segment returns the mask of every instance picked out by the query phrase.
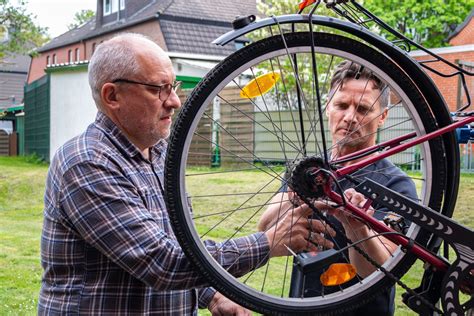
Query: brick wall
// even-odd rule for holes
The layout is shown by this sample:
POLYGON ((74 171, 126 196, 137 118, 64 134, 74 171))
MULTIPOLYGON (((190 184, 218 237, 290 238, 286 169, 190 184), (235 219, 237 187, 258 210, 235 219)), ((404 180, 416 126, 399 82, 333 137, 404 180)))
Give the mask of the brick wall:
MULTIPOLYGON (((459 80, 459 76, 450 77, 446 78, 438 75, 432 72, 428 71, 428 73, 444 97, 446 102, 449 107, 450 111, 455 111, 457 107, 457 103, 459 80)), ((453 63, 457 63, 458 60, 466 61, 474 63, 474 47, 471 45, 464 45, 466 46, 452 47, 444 49, 434 49, 440 56, 453 63)), ((444 63, 436 62, 438 63, 430 63, 429 66, 438 71, 444 74, 452 74, 454 70, 444 63)), ((470 91, 471 97, 474 97, 474 77, 465 77, 470 91)), ((418 60, 428 60, 433 58, 431 56, 415 54, 414 58, 418 60)), ((463 93, 463 105, 466 101, 464 94, 463 93)))

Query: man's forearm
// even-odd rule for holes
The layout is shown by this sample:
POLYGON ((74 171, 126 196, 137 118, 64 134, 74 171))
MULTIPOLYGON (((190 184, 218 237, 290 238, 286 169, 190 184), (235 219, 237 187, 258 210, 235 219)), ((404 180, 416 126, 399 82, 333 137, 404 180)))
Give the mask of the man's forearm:
MULTIPOLYGON (((381 236, 375 237, 376 233, 372 230, 365 226, 365 227, 354 233, 348 234, 348 238, 353 242, 359 240, 369 238, 365 241, 356 245, 371 257, 374 260, 381 265, 387 260, 396 249, 396 245, 387 239, 381 236)), ((365 277, 369 275, 377 269, 373 264, 369 262, 355 249, 352 246, 349 251, 350 262, 356 267, 358 273, 361 277, 365 277)))

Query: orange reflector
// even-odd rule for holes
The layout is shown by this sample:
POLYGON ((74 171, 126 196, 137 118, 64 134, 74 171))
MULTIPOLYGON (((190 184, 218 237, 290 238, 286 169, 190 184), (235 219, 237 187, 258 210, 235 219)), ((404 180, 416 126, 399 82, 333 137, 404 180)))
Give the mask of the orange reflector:
POLYGON ((316 2, 316 0, 306 0, 302 1, 299 5, 299 9, 302 10, 308 6, 316 2))
POLYGON ((262 95, 272 89, 277 82, 280 78, 279 74, 275 72, 271 72, 266 74, 259 76, 251 81, 244 87, 240 93, 240 98, 253 98, 262 95))
POLYGON ((350 264, 344 263, 335 263, 330 265, 329 269, 322 274, 320 278, 321 283, 325 286, 333 286, 342 284, 347 282, 354 278, 356 274, 356 270, 354 266, 350 264))

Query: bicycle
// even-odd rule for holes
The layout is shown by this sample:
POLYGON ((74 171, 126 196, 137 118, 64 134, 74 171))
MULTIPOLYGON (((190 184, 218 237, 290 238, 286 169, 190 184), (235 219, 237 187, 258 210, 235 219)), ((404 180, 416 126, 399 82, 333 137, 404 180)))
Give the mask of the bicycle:
MULTIPOLYGON (((215 288, 243 306, 265 314, 319 314, 342 313, 370 300, 375 294, 397 283, 405 289, 404 302, 412 309, 421 314, 434 313, 460 315, 473 308, 473 230, 451 220, 457 197, 459 178, 459 150, 455 130, 474 122, 474 111, 467 111, 471 104, 465 77, 474 75, 434 54, 391 28, 354 0, 325 1, 326 6, 345 20, 314 14, 322 1, 303 1, 297 14, 272 17, 256 21, 254 15, 234 20, 234 30, 220 37, 214 43, 222 45, 260 29, 268 30, 268 36, 244 47, 225 59, 209 72, 192 92, 176 120, 169 143, 165 178, 166 200, 175 233, 185 253, 215 288), (289 188, 297 193, 300 200, 311 206, 317 199, 348 210, 376 233, 374 238, 386 238, 400 246, 382 265, 361 247, 362 241, 346 240, 349 248, 356 249, 376 270, 367 277, 353 276, 355 283, 347 287, 337 283, 332 293, 306 297, 299 291, 289 287, 292 263, 290 257, 273 259, 259 263, 262 267, 244 276, 234 277, 227 270, 234 263, 226 263, 226 270, 212 257, 203 245, 203 240, 210 238, 224 242, 255 231, 258 218, 269 205, 287 201, 272 201, 274 195, 289 188), (391 124, 378 130, 376 145, 342 157, 330 157, 332 145, 327 129, 326 106, 331 97, 328 85, 329 74, 342 60, 354 63, 361 69, 368 69, 388 85, 395 101, 388 108, 391 124), (361 170, 383 159, 388 159, 404 170, 416 185, 418 200, 409 199, 365 177, 361 170), (460 76, 466 96, 466 104, 451 116, 440 93, 423 69, 445 76, 460 76), (401 279, 417 259, 424 260, 426 267, 420 286, 411 290, 401 279), (351 182, 370 201, 362 206, 349 203, 337 183, 343 180, 351 182), (384 224, 365 213, 373 203, 391 211, 384 224), (422 62, 413 60, 406 52, 413 47, 423 50, 434 59, 422 62), (456 259, 451 261, 438 254, 443 241, 455 251, 456 259), (431 66, 434 61, 448 64, 454 71, 449 74, 441 73, 431 66), (395 38, 391 42, 370 31, 372 23, 395 38), (195 165, 211 161, 221 168, 201 169, 195 165), (231 178, 237 173, 242 178, 231 178)), ((335 258, 344 257, 343 250, 326 251, 324 257, 294 256, 293 268, 302 272, 314 269, 328 271, 335 258)), ((326 222, 326 214, 312 206, 315 216, 326 222)), ((292 207, 279 213, 278 219, 292 211, 292 207)), ((357 133, 357 128, 347 134, 357 133)))

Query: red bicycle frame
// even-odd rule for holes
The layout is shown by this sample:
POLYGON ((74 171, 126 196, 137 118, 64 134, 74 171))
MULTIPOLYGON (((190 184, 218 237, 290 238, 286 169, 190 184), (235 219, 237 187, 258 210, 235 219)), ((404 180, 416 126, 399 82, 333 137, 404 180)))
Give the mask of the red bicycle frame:
MULTIPOLYGON (((390 148, 377 155, 368 157, 345 167, 340 168, 334 172, 335 177, 339 179, 373 163, 377 161, 403 151, 409 148, 442 135, 455 129, 474 122, 474 117, 466 117, 440 129, 402 144, 401 142, 417 137, 415 132, 407 134, 371 147, 350 154, 331 162, 335 164, 339 162, 366 154, 378 148, 390 148)), ((417 257, 430 264, 438 270, 445 271, 449 268, 445 262, 426 249, 415 244, 411 245, 408 237, 398 234, 392 229, 366 213, 371 203, 370 198, 367 203, 361 209, 349 203, 345 204, 344 207, 367 223, 378 233, 383 233, 386 238, 399 245, 409 248, 417 257)), ((331 189, 331 185, 328 181, 324 186, 324 190, 327 197, 340 205, 344 204, 344 199, 338 193, 331 189)))

